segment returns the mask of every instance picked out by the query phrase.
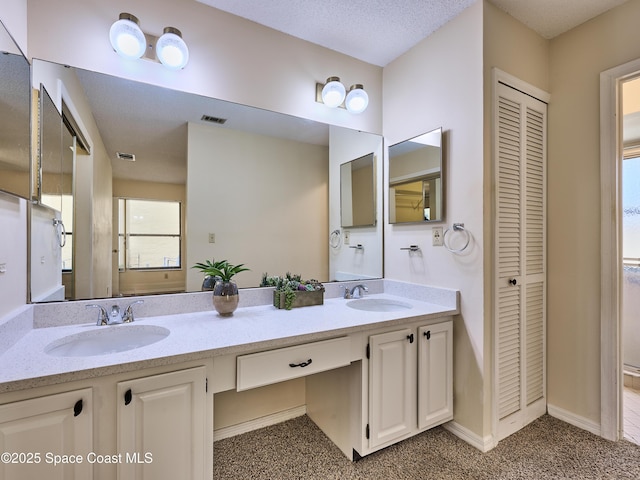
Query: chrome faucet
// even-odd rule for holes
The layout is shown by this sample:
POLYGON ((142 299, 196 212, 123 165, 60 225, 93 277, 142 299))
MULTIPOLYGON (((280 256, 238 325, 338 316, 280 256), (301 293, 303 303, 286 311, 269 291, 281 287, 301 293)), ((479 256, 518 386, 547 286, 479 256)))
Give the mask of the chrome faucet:
POLYGON ((96 304, 86 305, 86 308, 99 308, 99 313, 96 325, 100 326, 105 325, 110 325, 134 322, 133 305, 143 303, 143 299, 132 303, 126 308, 124 313, 122 314, 118 305, 112 305, 111 310, 109 313, 101 306, 96 304))
POLYGON ((368 288, 366 285, 362 284, 357 284, 359 285, 354 286, 350 291, 348 287, 345 287, 344 297, 345 299, 360 298, 364 296, 364 293, 368 292, 368 288), (356 292, 360 292, 358 296, 356 296, 356 292))

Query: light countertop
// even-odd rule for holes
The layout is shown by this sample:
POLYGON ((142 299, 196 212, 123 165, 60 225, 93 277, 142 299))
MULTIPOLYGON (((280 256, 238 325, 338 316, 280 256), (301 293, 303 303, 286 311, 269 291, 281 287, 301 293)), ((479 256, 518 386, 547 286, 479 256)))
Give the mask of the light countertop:
POLYGON ((347 307, 348 300, 337 298, 326 299, 322 305, 285 310, 279 310, 270 305, 250 306, 237 309, 231 317, 220 317, 214 310, 139 318, 134 323, 109 326, 97 326, 93 323, 31 329, 0 356, 0 392, 10 391, 89 378, 139 369, 228 354, 237 354, 314 341, 417 320, 428 321, 460 313, 457 291, 453 302, 432 303, 389 293, 373 294, 366 297, 393 300, 411 304, 411 309, 387 312, 363 311, 347 307), (154 344, 122 352, 80 357, 58 357, 47 354, 46 349, 51 342, 82 332, 129 328, 138 325, 155 325, 170 329, 170 335, 154 344))

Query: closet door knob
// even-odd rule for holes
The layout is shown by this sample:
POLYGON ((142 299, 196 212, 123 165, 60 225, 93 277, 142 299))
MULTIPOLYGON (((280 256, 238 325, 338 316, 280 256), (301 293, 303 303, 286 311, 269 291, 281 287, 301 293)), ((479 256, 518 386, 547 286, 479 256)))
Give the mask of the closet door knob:
POLYGON ((512 279, 511 280, 510 278, 509 283, 514 286, 517 284, 517 280, 514 278, 512 279))

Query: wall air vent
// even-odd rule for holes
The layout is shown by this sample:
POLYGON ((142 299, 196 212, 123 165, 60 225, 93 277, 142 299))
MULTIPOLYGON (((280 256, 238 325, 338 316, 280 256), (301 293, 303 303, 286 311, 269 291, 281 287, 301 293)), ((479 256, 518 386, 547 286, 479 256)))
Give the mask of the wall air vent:
POLYGON ((135 154, 120 152, 116 152, 116 156, 118 159, 127 161, 131 162, 135 162, 135 154))
POLYGON ((206 115, 202 115, 201 120, 207 122, 214 123, 222 125, 223 124, 227 121, 227 119, 206 115))

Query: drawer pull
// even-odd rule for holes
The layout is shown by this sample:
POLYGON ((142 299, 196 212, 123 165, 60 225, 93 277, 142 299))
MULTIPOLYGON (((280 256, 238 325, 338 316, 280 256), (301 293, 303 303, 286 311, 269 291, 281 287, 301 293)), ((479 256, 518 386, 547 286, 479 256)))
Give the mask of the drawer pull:
POLYGON ((309 359, 308 361, 297 364, 291 363, 288 365, 292 368, 301 367, 303 368, 307 366, 312 363, 312 359, 309 359))

